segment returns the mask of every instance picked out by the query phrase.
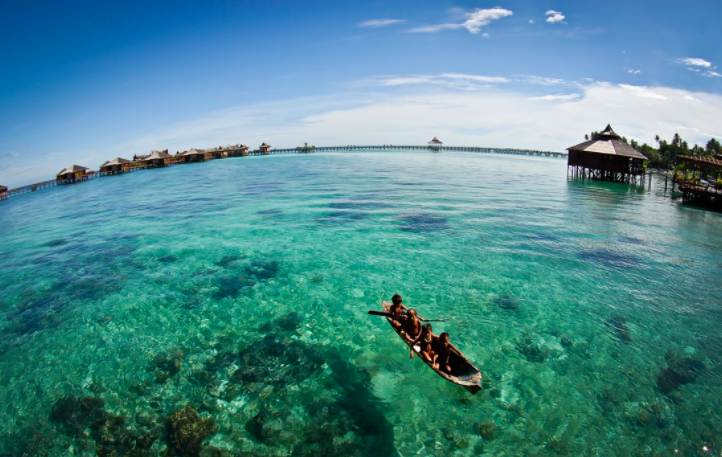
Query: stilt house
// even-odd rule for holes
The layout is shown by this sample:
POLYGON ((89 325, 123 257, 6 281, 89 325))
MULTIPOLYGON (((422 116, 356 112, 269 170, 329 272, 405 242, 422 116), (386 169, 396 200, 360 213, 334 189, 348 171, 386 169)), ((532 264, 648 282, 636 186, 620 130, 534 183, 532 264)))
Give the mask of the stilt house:
POLYGON ((96 174, 92 171, 88 172, 88 168, 76 165, 72 166, 64 169, 56 175, 56 181, 59 183, 72 183, 89 179, 96 174))
POLYGON ((108 161, 101 165, 99 171, 100 175, 111 175, 123 173, 129 171, 136 166, 129 160, 124 159, 118 157, 118 158, 108 161))
POLYGON ((584 178, 608 181, 630 183, 637 183, 643 179, 645 171, 643 163, 647 158, 622 140, 620 136, 614 132, 609 124, 598 136, 599 137, 568 148, 568 174, 575 178, 584 178))
POLYGON ((143 162, 152 167, 163 167, 168 166, 175 163, 175 158, 169 154, 167 149, 163 151, 154 151, 147 158, 143 159, 143 162))
POLYGON ((195 162, 199 162, 206 161, 213 158, 213 154, 210 152, 206 152, 206 150, 200 150, 193 148, 188 151, 183 152, 178 154, 179 161, 187 163, 195 162))
POLYGON ((261 154, 266 155, 270 154, 270 148, 272 147, 264 142, 263 142, 259 149, 261 153, 261 154))
POLYGON ((435 137, 428 143, 431 150, 435 151, 439 151, 443 143, 435 137))
POLYGON ((0 185, 0 200, 3 200, 8 198, 8 187, 0 185))

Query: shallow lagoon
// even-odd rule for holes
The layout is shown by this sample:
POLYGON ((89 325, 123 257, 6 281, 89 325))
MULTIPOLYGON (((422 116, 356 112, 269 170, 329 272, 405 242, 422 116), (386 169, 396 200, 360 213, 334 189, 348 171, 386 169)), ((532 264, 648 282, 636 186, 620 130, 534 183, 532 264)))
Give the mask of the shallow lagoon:
POLYGON ((173 438, 175 413, 190 404, 198 414, 189 420, 206 421, 202 455, 480 455, 684 455, 722 454, 722 424, 719 357, 722 349, 722 216, 678 205, 662 194, 659 180, 647 191, 614 184, 568 182, 560 159, 472 154, 419 154, 387 152, 238 158, 138 172, 27 195, 0 204, 0 256, 3 266, 0 291, 0 455, 162 455, 167 449, 180 454, 183 441, 173 438), (451 331, 453 341, 484 372, 486 390, 474 396, 434 375, 419 360, 409 360, 405 347, 383 319, 365 314, 397 291, 425 317, 452 317, 452 323, 435 325, 435 331, 451 331))

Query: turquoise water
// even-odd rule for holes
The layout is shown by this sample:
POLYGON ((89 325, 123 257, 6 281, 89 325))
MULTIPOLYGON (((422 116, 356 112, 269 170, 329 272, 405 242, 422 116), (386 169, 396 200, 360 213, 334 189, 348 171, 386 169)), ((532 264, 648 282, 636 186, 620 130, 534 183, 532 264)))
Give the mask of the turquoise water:
POLYGON ((26 195, 0 203, 0 370, 0 455, 160 455, 186 452, 205 455, 720 455, 722 451, 722 396, 719 357, 722 346, 722 215, 678 205, 663 194, 659 180, 648 191, 615 184, 568 182, 563 160, 512 156, 386 152, 248 157, 137 172, 26 195), (484 372, 485 390, 475 396, 435 375, 420 360, 410 360, 405 346, 382 318, 366 315, 395 292, 427 318, 450 317, 451 322, 434 324, 435 332, 448 331, 454 343, 484 372), (191 404, 195 424, 196 437, 174 438, 176 412, 191 404))

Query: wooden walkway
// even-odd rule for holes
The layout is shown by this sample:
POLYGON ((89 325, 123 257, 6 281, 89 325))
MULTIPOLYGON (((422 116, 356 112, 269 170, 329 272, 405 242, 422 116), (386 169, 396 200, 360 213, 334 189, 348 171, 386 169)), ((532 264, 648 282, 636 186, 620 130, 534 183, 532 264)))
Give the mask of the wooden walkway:
MULTIPOLYGON (((304 154, 322 152, 384 151, 422 151, 445 152, 462 152, 540 156, 563 158, 567 157, 566 152, 558 152, 524 149, 459 146, 451 146, 431 147, 427 145, 347 145, 343 146, 331 146, 311 148, 296 148, 272 149, 267 154, 257 150, 248 152, 249 156, 289 154, 304 154)), ((6 198, 57 186, 63 184, 68 184, 64 181, 50 180, 13 189, 9 189, 6 198)), ((229 157, 245 157, 234 153, 238 151, 234 149, 222 149, 217 152, 229 152, 229 157)), ((97 173, 82 180, 108 175, 108 173, 97 173)), ((136 167, 137 170, 153 168, 148 166, 136 167)), ((223 156, 213 160, 223 159, 223 156)))
MULTIPOLYGON (((464 152, 487 153, 522 155, 567 158, 567 152, 560 152, 544 151, 525 149, 506 148, 459 146, 442 146, 437 148, 421 145, 347 145, 345 146, 333 146, 310 148, 306 149, 302 148, 272 149, 269 154, 287 154, 302 153, 325 152, 379 151, 423 151, 446 152, 464 152)), ((265 155, 259 151, 250 151, 248 155, 265 155)))

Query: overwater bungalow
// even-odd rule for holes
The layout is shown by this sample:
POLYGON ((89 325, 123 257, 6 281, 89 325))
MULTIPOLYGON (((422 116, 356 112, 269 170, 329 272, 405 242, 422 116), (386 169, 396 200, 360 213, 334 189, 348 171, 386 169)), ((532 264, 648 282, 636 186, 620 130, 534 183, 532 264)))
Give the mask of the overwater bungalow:
POLYGON ((705 204, 709 203, 722 206, 722 155, 717 155, 713 156, 677 156, 677 161, 684 165, 684 169, 675 173, 673 182, 681 193, 683 201, 687 201, 705 204))
POLYGON ((56 176, 56 182, 59 184, 66 184, 73 183, 90 179, 96 175, 96 173, 92 171, 87 171, 89 168, 76 165, 74 165, 60 171, 56 176))
POLYGON ((207 150, 199 150, 192 147, 190 150, 182 152, 177 155, 178 162, 188 163, 195 162, 201 162, 209 160, 213 158, 213 154, 211 152, 207 152, 207 150))
POLYGON ((0 185, 0 200, 3 200, 8 198, 8 187, 0 185))
POLYGON ((138 167, 135 163, 129 160, 118 157, 110 161, 104 162, 100 167, 99 172, 100 176, 107 176, 119 174, 131 171, 138 167))
POLYGON ((263 142, 261 146, 259 148, 259 152, 260 150, 261 154, 266 155, 270 154, 270 150, 271 146, 264 142, 263 142))
POLYGON ((154 151, 147 157, 141 160, 142 162, 151 167, 163 167, 168 166, 176 162, 176 160, 173 156, 169 154, 167 149, 163 151, 154 151))
POLYGON ((643 163, 647 158, 622 140, 620 136, 614 132, 611 126, 607 126, 598 137, 568 148, 568 173, 574 178, 590 179, 626 183, 641 183, 644 177, 645 171, 643 163))
POLYGON ((443 143, 435 137, 430 141, 428 142, 430 149, 434 151, 439 151, 443 143))
POLYGON ((243 144, 239 144, 237 149, 233 151, 233 156, 247 156, 249 152, 249 148, 247 145, 243 144))

